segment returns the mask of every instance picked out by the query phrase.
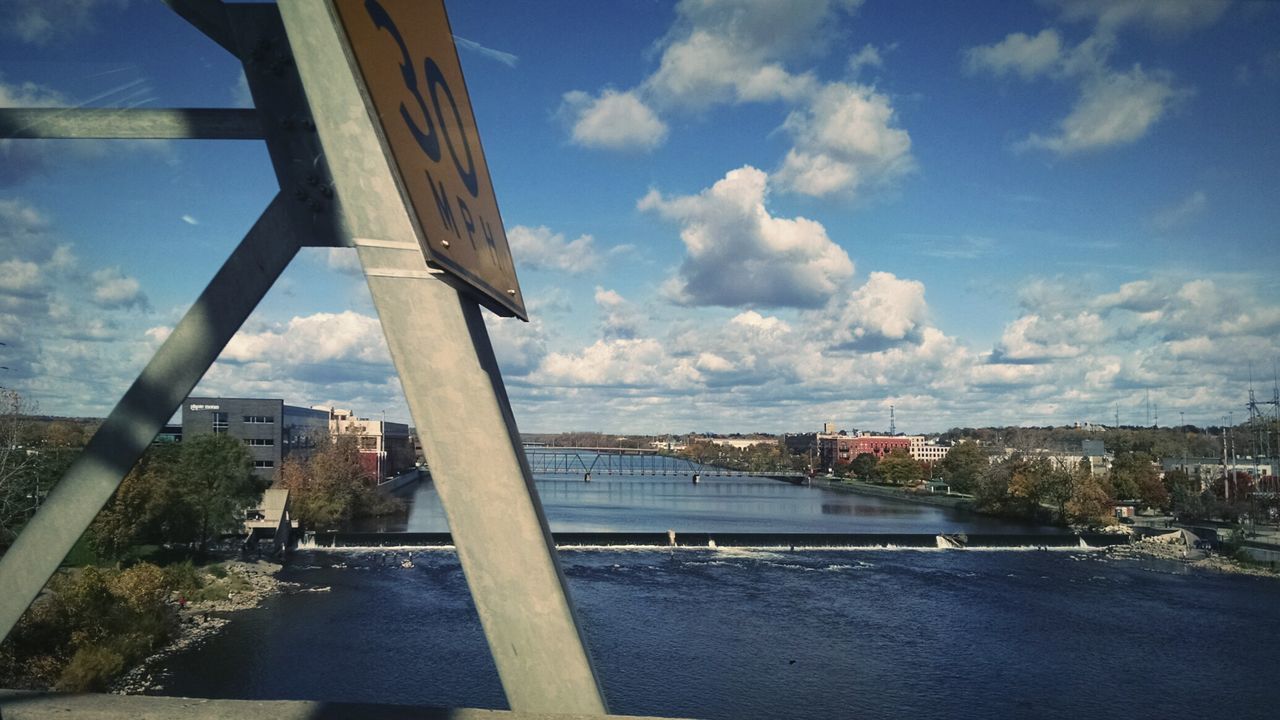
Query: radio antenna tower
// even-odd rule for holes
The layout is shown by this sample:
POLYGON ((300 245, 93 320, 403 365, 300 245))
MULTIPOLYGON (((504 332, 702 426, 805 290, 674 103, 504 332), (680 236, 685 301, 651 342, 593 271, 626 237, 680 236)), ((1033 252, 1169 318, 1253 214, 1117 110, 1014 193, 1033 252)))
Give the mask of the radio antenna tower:
POLYGON ((1120 428, 1119 411, 1119 407, 1118 402, 1115 406, 1115 428, 1118 429, 1120 428))
POLYGON ((889 432, 890 436, 896 435, 895 413, 893 404, 890 407, 890 421, 889 432))

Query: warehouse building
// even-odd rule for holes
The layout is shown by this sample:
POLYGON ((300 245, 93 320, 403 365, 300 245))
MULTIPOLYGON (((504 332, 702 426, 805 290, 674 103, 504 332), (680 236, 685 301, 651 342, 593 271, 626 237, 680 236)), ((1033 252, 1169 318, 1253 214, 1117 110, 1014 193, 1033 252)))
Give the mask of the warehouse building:
POLYGON ((325 411, 287 405, 279 399, 188 397, 182 407, 182 435, 186 440, 201 434, 226 434, 243 442, 252 457, 255 475, 268 482, 274 479, 276 470, 284 458, 297 454, 305 457, 329 431, 329 414, 325 411))

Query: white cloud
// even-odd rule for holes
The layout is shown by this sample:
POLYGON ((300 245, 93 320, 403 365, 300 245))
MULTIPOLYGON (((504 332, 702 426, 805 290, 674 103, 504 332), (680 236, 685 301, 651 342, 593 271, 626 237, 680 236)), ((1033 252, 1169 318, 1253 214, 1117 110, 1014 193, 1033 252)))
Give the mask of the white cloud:
POLYGON ((555 270, 573 274, 579 274, 598 269, 603 262, 595 247, 594 237, 585 234, 568 241, 563 234, 555 233, 545 226, 533 227, 519 225, 510 229, 507 234, 512 254, 518 266, 542 270, 555 270))
POLYGON ((94 286, 92 297, 95 303, 104 308, 136 308, 142 310, 149 310, 149 301, 136 278, 124 275, 116 266, 95 271, 91 276, 94 286))
POLYGON ((571 121, 571 140, 582 147, 616 150, 650 150, 664 143, 668 130, 667 126, 633 91, 621 92, 606 88, 598 97, 578 90, 565 93, 560 113, 571 121))
POLYGON ((183 214, 180 219, 185 223, 189 225, 195 226, 200 224, 198 220, 193 216, 189 214, 183 214))
MULTIPOLYGON (((813 71, 794 71, 787 65, 819 56, 834 37, 839 15, 854 11, 860 3, 827 1, 731 3, 687 0, 677 7, 677 21, 659 45, 662 52, 657 69, 634 89, 623 91, 606 89, 596 96, 582 91, 566 92, 559 114, 569 119, 572 141, 582 146, 618 150, 650 150, 665 142, 669 126, 655 113, 699 113, 723 104, 780 103, 790 107, 783 127, 796 141, 778 170, 777 187, 786 191, 822 197, 838 194, 851 199, 859 188, 896 181, 912 168, 909 133, 894 125, 894 112, 888 96, 866 85, 822 82, 813 71)), ((884 63, 879 49, 869 44, 848 59, 849 75, 884 63)))
POLYGON ((855 191, 866 184, 884 184, 898 179, 913 168, 910 136, 904 129, 894 127, 894 112, 887 97, 866 86, 833 83, 823 87, 809 107, 789 114, 784 126, 796 139, 796 146, 787 156, 782 167, 773 177, 779 186, 798 193, 816 196, 855 191))
MULTIPOLYGON (((667 47, 658 69, 645 83, 644 91, 663 106, 689 111, 703 110, 717 104, 729 103, 786 101, 795 102, 811 92, 817 83, 810 74, 792 75, 780 63, 766 61, 767 48, 741 46, 733 38, 718 34, 713 30, 696 30, 686 38, 667 47)), ((751 6, 737 6, 743 9, 751 6)))
POLYGON ((1189 91, 1174 88, 1171 75, 1163 72, 1146 73, 1136 64, 1128 73, 1110 72, 1085 81, 1079 99, 1068 116, 1061 121, 1059 134, 1047 136, 1032 133, 1018 148, 1043 148, 1065 155, 1131 143, 1141 138, 1175 104, 1189 96, 1189 91))
POLYGON ((508 380, 517 380, 533 371, 541 362, 547 353, 544 321, 537 317, 536 309, 530 307, 531 322, 521 322, 506 318, 500 318, 492 313, 484 313, 485 320, 499 365, 508 380))
POLYGON ((348 276, 359 277, 363 276, 363 271, 358 254, 355 248, 339 247, 327 248, 326 257, 326 267, 348 276))
POLYGON ((220 356, 219 361, 243 363, 271 363, 280 372, 288 373, 288 367, 333 362, 346 362, 389 367, 389 356, 380 324, 375 317, 350 311, 339 313, 318 313, 306 316, 295 316, 285 323, 271 324, 257 331, 242 330, 233 337, 220 356))
POLYGON ((876 47, 870 44, 865 44, 863 48, 849 58, 848 62, 848 66, 851 76, 857 76, 865 67, 881 67, 883 63, 882 55, 876 47))
POLYGON ((630 339, 639 336, 642 317, 635 307, 616 291, 597 286, 595 290, 594 299, 601 313, 601 334, 604 339, 630 339))
POLYGON ((826 325, 831 346, 860 349, 881 349, 916 336, 924 326, 927 316, 924 284, 918 281, 901 279, 888 272, 872 272, 865 284, 840 301, 834 301, 828 309, 826 325))
POLYGON ((0 262, 0 293, 24 297, 31 297, 43 294, 44 289, 40 269, 36 263, 17 259, 0 262))
POLYGON ((1024 79, 1031 79, 1044 74, 1055 68, 1060 61, 1063 49, 1061 38, 1056 30, 1049 28, 1032 37, 1020 32, 1010 34, 1003 40, 992 45, 972 48, 965 52, 965 68, 970 73, 988 72, 998 77, 1015 72, 1024 79))
POLYGON ((548 354, 539 368, 532 374, 531 381, 538 385, 581 387, 601 386, 620 387, 673 388, 692 386, 701 376, 688 359, 669 357, 660 341, 650 338, 601 340, 576 353, 553 352, 548 354))
POLYGON ((687 254, 677 276, 666 285, 668 296, 678 304, 736 306, 745 305, 811 307, 824 304, 853 273, 854 265, 844 250, 830 240, 822 224, 802 217, 782 218, 772 216, 766 208, 767 175, 754 167, 747 166, 728 172, 724 178, 698 195, 664 198, 655 189, 638 202, 639 209, 653 212, 680 225, 687 254))

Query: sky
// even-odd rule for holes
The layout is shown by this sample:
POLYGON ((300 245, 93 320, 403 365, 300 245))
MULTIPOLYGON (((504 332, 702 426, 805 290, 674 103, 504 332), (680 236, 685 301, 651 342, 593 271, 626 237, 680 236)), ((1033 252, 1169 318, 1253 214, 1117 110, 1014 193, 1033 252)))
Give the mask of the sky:
MULTIPOLYGON (((1217 423, 1244 420, 1251 379, 1259 400, 1270 400, 1280 348, 1280 3, 1202 0, 1060 0, 947 3, 916 0, 517 2, 450 0, 449 15, 531 322, 487 317, 518 424, 529 433, 583 430, 630 433, 813 431, 827 421, 845 429, 887 430, 891 405, 900 432, 927 433, 958 426, 1217 423)), ((277 191, 264 144, 253 141, 89 141, 0 139, 0 365, 0 385, 18 390, 48 414, 104 417, 277 191)), ((0 4, 0 106, 250 107, 239 62, 157 2, 132 0, 3 0, 0 4)), ((202 380, 196 394, 280 398, 295 405, 330 404, 410 420, 354 250, 307 248, 297 258, 202 380)))

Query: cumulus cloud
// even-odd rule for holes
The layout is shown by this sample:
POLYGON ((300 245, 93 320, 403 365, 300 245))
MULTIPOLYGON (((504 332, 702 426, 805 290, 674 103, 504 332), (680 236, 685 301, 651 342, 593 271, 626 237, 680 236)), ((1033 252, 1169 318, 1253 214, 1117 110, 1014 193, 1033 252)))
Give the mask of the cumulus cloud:
POLYGON ((1059 0, 1064 20, 1095 20, 1094 32, 1074 46, 1068 46, 1057 28, 1046 28, 1033 37, 1016 31, 997 43, 968 49, 963 53, 965 70, 970 74, 1015 75, 1027 81, 1045 77, 1078 86, 1078 96, 1072 108, 1053 133, 1031 133, 1013 147, 1018 150, 1043 149, 1064 156, 1132 143, 1144 137, 1168 112, 1194 94, 1191 89, 1178 86, 1173 75, 1165 70, 1146 70, 1138 63, 1125 70, 1114 68, 1109 61, 1119 43, 1116 31, 1124 25, 1135 24, 1167 31, 1188 31, 1214 22, 1225 6, 1209 3, 1184 3, 1179 0, 1123 0, 1118 2, 1083 0, 1059 0))
POLYGON ((617 292, 597 286, 595 290, 594 299, 601 314, 601 334, 604 339, 630 339, 639 336, 642 319, 636 307, 617 292))
POLYGON ((146 311, 150 307, 148 299, 137 280, 133 277, 124 275, 118 267, 98 269, 91 276, 93 287, 92 297, 94 302, 103 308, 134 308, 146 311))
POLYGON ((678 224, 687 254, 679 270, 665 287, 668 297, 678 304, 689 305, 814 307, 825 303, 853 273, 855 267, 845 251, 829 239, 822 224, 802 217, 782 218, 771 215, 765 205, 768 188, 766 173, 746 165, 730 172, 713 186, 696 195, 666 198, 654 189, 639 201, 637 206, 678 224))
POLYGON ((535 269, 560 271, 572 274, 579 274, 598 269, 602 261, 596 248, 593 236, 585 234, 568 241, 563 234, 555 233, 545 226, 531 227, 520 225, 510 229, 507 235, 513 257, 518 265, 535 269))
POLYGON ((888 272, 872 272, 865 284, 855 290, 846 298, 832 303, 827 316, 828 335, 833 347, 866 350, 878 350, 916 337, 925 326, 927 315, 924 284, 918 281, 901 279, 888 272))
POLYGON ((138 342, 145 337, 147 314, 150 305, 139 283, 118 267, 86 268, 68 243, 61 239, 52 218, 21 198, 0 199, 0 301, 0 363, 6 366, 3 383, 33 398, 48 412, 106 412, 146 359, 148 349, 138 342))
POLYGON ((820 197, 842 192, 851 193, 868 183, 888 183, 898 179, 912 169, 914 163, 910 154, 911 141, 908 132, 894 126, 894 112, 887 97, 866 86, 833 83, 824 87, 807 108, 791 112, 783 126, 795 139, 795 146, 787 155, 775 178, 778 186, 798 193, 820 197))
MULTIPOLYGON (((585 147, 619 150, 650 150, 665 142, 669 125, 657 114, 700 113, 723 104, 778 103, 787 107, 783 128, 795 142, 781 163, 777 174, 779 190, 820 197, 838 195, 851 198, 860 188, 897 181, 912 167, 909 133, 897 125, 889 96, 867 85, 823 81, 812 70, 798 71, 789 66, 815 58, 828 49, 841 15, 852 12, 861 3, 824 0, 780 3, 730 3, 687 0, 678 5, 676 22, 658 47, 662 50, 657 69, 632 90, 605 89, 596 95, 577 90, 565 94, 559 114, 569 120, 571 141, 585 147)), ((850 77, 864 68, 882 66, 883 58, 877 47, 868 44, 848 59, 850 77)))
POLYGON ((220 361, 238 363, 270 362, 285 365, 305 365, 330 362, 346 362, 377 365, 388 365, 390 361, 381 327, 377 318, 352 311, 339 313, 318 313, 306 316, 295 316, 285 323, 271 324, 256 331, 242 330, 234 336, 220 356, 220 361))
POLYGON ((632 91, 620 92, 606 88, 598 97, 578 90, 565 93, 560 114, 569 119, 571 126, 571 140, 582 147, 616 150, 650 150, 664 143, 668 132, 668 126, 632 91))

